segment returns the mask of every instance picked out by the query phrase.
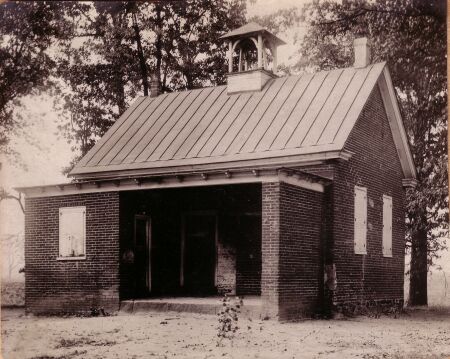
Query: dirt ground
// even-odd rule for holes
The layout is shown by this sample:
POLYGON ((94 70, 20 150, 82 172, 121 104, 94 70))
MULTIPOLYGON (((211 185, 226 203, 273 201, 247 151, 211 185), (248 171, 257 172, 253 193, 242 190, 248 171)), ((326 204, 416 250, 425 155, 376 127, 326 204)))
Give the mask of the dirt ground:
POLYGON ((41 317, 25 316, 20 309, 3 309, 1 325, 3 359, 40 359, 97 358, 106 359, 119 358, 123 359, 154 358, 330 358, 450 358, 450 308, 427 309, 416 309, 395 319, 390 317, 372 318, 363 317, 335 320, 309 320, 298 323, 279 323, 271 321, 240 319, 240 328, 234 341, 223 341, 223 346, 217 347, 217 320, 216 316, 184 313, 162 313, 123 315, 106 317, 74 318, 41 317))

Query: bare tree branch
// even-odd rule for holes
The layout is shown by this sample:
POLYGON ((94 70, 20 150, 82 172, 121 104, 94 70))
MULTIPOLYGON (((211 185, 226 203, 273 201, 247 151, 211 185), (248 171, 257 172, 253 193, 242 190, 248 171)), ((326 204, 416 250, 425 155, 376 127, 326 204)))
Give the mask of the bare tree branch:
POLYGON ((319 25, 329 25, 341 22, 346 22, 350 20, 355 19, 359 17, 364 16, 369 13, 383 13, 392 14, 404 17, 433 17, 439 20, 443 19, 439 12, 416 12, 409 10, 400 11, 398 10, 391 10, 381 9, 377 7, 370 8, 366 7, 362 7, 352 11, 352 13, 334 20, 324 21, 316 23, 319 25))
POLYGON ((0 188, 0 201, 12 199, 17 201, 18 202, 23 213, 25 214, 25 210, 24 206, 22 202, 22 195, 20 192, 18 196, 13 195, 7 192, 2 188, 1 190, 0 188))

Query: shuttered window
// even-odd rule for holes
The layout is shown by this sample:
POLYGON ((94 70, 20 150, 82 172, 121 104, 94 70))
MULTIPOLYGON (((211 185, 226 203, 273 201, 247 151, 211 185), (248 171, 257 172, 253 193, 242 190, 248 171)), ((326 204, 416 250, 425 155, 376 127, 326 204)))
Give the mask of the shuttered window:
POLYGON ((382 243, 382 247, 383 255, 387 257, 392 257, 392 210, 393 206, 392 197, 383 194, 383 224, 382 243))
POLYGON ((354 195, 354 246, 356 254, 366 254, 367 252, 366 246, 367 238, 367 188, 363 187, 355 186, 354 195))
POLYGON ((84 258, 85 254, 86 220, 86 207, 65 207, 59 209, 59 259, 70 258, 84 258))

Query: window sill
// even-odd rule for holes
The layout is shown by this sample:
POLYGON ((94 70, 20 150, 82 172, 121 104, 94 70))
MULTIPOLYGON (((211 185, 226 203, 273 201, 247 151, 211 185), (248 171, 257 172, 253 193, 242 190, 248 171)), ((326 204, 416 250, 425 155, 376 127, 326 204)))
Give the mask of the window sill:
POLYGON ((391 258, 394 256, 391 254, 383 254, 383 257, 387 258, 391 258))
POLYGON ((61 261, 68 261, 85 260, 86 258, 86 256, 75 256, 77 257, 73 256, 75 257, 57 257, 56 260, 61 261))

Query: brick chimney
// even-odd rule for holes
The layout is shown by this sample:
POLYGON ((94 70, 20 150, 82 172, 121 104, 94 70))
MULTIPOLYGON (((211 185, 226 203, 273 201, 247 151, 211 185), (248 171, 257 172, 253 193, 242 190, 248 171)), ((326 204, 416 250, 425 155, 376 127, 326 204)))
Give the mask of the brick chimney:
POLYGON ((354 67, 357 68, 363 68, 367 66, 371 63, 371 51, 370 44, 369 40, 365 37, 360 37, 362 38, 358 38, 354 39, 353 43, 354 47, 354 67))
POLYGON ((150 92, 150 97, 156 97, 161 93, 160 89, 160 85, 158 76, 156 73, 152 73, 151 75, 150 92))

